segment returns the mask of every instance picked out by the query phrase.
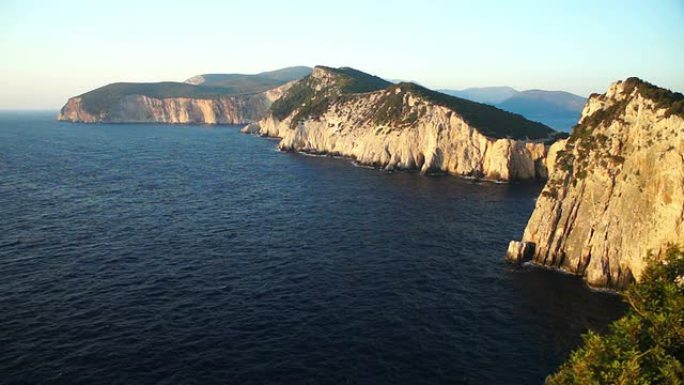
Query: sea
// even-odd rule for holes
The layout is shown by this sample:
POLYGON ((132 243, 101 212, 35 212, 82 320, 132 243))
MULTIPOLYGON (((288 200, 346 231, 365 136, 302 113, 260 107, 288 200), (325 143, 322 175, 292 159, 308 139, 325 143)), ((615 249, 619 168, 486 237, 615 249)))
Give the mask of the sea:
POLYGON ((626 309, 619 295, 589 290, 580 278, 541 268, 512 266, 503 260, 509 240, 520 238, 542 185, 534 183, 499 184, 442 175, 423 176, 410 172, 392 172, 358 167, 346 159, 278 152, 277 141, 240 133, 237 126, 109 124, 75 124, 55 121, 56 112, 4 112, 0 112, 0 384, 541 384, 581 342, 581 335, 589 329, 602 331, 626 309))

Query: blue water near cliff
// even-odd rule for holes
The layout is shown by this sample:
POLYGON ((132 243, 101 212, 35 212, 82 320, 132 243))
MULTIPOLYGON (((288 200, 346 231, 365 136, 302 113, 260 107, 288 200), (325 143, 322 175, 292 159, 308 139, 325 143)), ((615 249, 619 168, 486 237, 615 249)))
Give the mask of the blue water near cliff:
POLYGON ((0 113, 0 384, 537 384, 565 358, 587 328, 602 328, 624 310, 618 297, 589 291, 575 277, 537 269, 516 269, 502 261, 509 239, 518 239, 533 208, 539 185, 478 183, 453 177, 427 177, 405 172, 391 173, 355 167, 343 159, 319 158, 276 152, 274 141, 238 133, 237 127, 145 125, 85 125, 54 122, 54 113, 0 113))

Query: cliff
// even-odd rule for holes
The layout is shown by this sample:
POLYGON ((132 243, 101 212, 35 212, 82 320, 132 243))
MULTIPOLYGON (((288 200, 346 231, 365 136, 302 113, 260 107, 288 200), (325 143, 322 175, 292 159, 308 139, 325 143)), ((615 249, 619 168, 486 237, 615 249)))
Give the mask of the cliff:
POLYGON ((548 145, 544 143, 556 133, 542 124, 531 122, 518 115, 502 111, 493 107, 438 93, 410 83, 391 84, 379 78, 348 68, 335 69, 321 66, 314 68, 312 75, 299 81, 272 106, 271 111, 265 118, 244 128, 243 132, 281 138, 279 145, 280 150, 347 156, 359 163, 389 169, 417 169, 424 173, 439 172, 497 180, 546 179, 548 145))
POLYGON ((58 120, 91 123, 103 122, 124 123, 185 123, 208 124, 241 124, 256 121, 265 116, 271 105, 278 98, 290 87, 290 83, 311 73, 311 68, 299 66, 251 75, 241 74, 206 74, 193 77, 182 83, 176 82, 141 83, 113 83, 69 99, 58 115, 58 120))
POLYGON ((581 120, 561 150, 526 228, 521 242, 512 241, 509 247, 508 258, 518 261, 531 258, 534 263, 556 267, 584 277, 590 286, 621 288, 633 280, 639 281, 646 265, 645 256, 651 253, 657 257, 668 243, 681 243, 684 239, 684 95, 659 88, 635 78, 612 84, 606 94, 591 96, 583 110, 581 120))
POLYGON ((94 111, 86 106, 82 96, 77 96, 69 99, 57 116, 57 120, 86 123, 182 123, 205 124, 242 124, 255 121, 265 116, 274 100, 278 99, 292 84, 288 83, 271 90, 254 94, 230 95, 226 96, 214 95, 204 95, 192 97, 156 97, 139 94, 124 95, 104 108, 94 111))
POLYGON ((270 90, 253 94, 228 95, 224 96, 214 94, 171 97, 151 96, 136 93, 124 95, 102 108, 88 108, 83 96, 72 97, 67 102, 58 115, 57 119, 63 121, 90 123, 180 123, 203 124, 243 124, 255 121, 265 116, 274 100, 278 99, 292 84, 286 84, 270 90))

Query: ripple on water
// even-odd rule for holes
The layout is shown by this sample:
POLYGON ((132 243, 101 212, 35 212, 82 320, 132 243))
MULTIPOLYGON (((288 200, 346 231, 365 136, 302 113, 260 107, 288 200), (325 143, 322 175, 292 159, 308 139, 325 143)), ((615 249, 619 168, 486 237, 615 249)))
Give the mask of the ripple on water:
POLYGON ((54 122, 52 114, 0 114, 0 348, 0 370, 6 383, 57 384, 103 383, 114 384, 216 383, 273 384, 405 383, 410 384, 540 384, 579 341, 579 335, 588 328, 601 328, 623 311, 618 297, 588 291, 576 278, 537 269, 516 270, 501 261, 509 239, 518 239, 533 207, 540 186, 482 183, 450 177, 378 172, 352 166, 344 159, 309 157, 273 151, 274 142, 239 133, 236 127, 215 127, 147 125, 85 125, 54 122))

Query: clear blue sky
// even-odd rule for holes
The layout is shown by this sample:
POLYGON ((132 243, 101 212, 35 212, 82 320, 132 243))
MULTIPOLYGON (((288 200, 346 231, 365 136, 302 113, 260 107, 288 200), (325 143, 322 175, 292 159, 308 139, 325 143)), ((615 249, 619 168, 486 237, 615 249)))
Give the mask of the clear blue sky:
POLYGON ((390 79, 413 80, 432 88, 462 88, 476 86, 509 85, 519 89, 561 89, 584 95, 604 91, 612 81, 635 75, 676 91, 684 91, 684 0, 620 1, 605 0, 541 1, 333 1, 172 1, 55 1, 1 0, 0 9, 0 109, 59 108, 68 97, 114 81, 138 81, 183 80, 195 74, 240 72, 251 73, 294 65, 350 66, 390 79))

